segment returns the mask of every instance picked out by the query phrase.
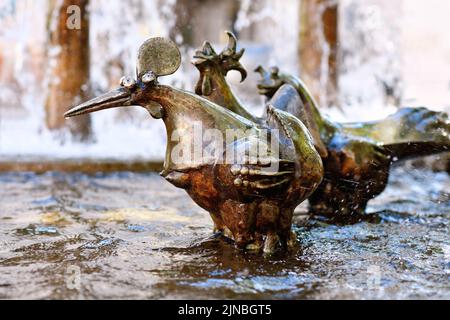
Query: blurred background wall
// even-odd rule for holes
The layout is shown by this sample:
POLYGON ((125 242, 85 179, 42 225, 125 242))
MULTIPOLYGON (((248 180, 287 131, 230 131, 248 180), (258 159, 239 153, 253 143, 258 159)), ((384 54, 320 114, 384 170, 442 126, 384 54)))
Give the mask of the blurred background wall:
POLYGON ((450 2, 438 0, 283 0, 227 0, 223 1, 205 0, 0 0, 0 157, 14 159, 41 158, 61 159, 74 158, 103 158, 161 160, 164 154, 165 131, 161 122, 150 119, 144 110, 133 108, 104 111, 73 125, 62 120, 62 112, 70 107, 68 101, 81 100, 116 87, 121 75, 134 75, 136 51, 142 42, 152 36, 170 37, 177 42, 183 54, 183 64, 178 72, 162 81, 192 91, 198 73, 190 63, 193 52, 205 40, 210 40, 219 51, 227 44, 224 30, 231 30, 238 36, 239 45, 247 49, 242 61, 250 74, 244 84, 239 84, 239 75, 231 72, 228 77, 237 94, 252 111, 259 114, 263 104, 255 89, 257 75, 251 71, 260 64, 267 67, 277 64, 282 70, 302 76, 320 101, 322 111, 334 119, 342 121, 368 120, 384 117, 401 105, 423 105, 436 110, 450 110, 450 19, 446 16, 450 9, 450 2), (67 7, 74 4, 81 7, 84 25, 78 33, 59 32, 57 26, 67 19, 67 7))

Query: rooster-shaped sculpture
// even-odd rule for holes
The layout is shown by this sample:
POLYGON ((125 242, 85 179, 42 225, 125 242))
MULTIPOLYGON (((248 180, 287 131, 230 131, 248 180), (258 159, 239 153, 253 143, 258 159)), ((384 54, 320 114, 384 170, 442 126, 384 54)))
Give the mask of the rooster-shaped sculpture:
MULTIPOLYGON (((255 71, 261 74, 262 79, 258 85, 259 93, 267 97, 267 106, 289 113, 299 119, 311 133, 314 145, 323 160, 325 172, 324 179, 319 188, 309 198, 311 212, 328 216, 333 219, 348 220, 359 219, 361 214, 365 211, 368 201, 381 193, 387 185, 391 163, 401 160, 443 152, 450 150, 450 123, 445 113, 435 112, 422 108, 403 108, 393 115, 383 120, 365 123, 343 124, 332 122, 322 116, 314 99, 304 83, 298 78, 289 74, 281 73, 276 66, 267 71, 259 66, 255 71)), ((200 78, 196 87, 197 93, 214 102, 218 103, 232 111, 257 123, 265 124, 265 117, 257 118, 252 115, 243 107, 226 82, 225 77, 228 71, 237 70, 241 72, 243 81, 247 74, 244 68, 239 61, 245 50, 237 51, 237 41, 233 33, 227 32, 230 44, 218 55, 209 43, 205 42, 202 48, 195 53, 194 64, 200 71, 200 78)))
MULTIPOLYGON (((180 53, 175 43, 163 38, 152 38, 144 43, 139 50, 137 68, 137 80, 127 76, 121 79, 119 88, 71 109, 64 116, 69 117, 115 107, 141 106, 148 110, 152 117, 163 120, 167 131, 167 145, 163 176, 175 186, 185 189, 195 202, 210 213, 217 231, 234 240, 237 247, 272 252, 278 247, 286 247, 296 242, 291 230, 293 211, 303 201, 312 194, 321 182, 323 175, 322 162, 312 143, 312 138, 303 123, 290 114, 272 107, 268 107, 266 120, 258 124, 195 94, 158 83, 158 77, 174 73, 180 65, 180 53)), ((205 84, 205 91, 212 84, 205 84)))

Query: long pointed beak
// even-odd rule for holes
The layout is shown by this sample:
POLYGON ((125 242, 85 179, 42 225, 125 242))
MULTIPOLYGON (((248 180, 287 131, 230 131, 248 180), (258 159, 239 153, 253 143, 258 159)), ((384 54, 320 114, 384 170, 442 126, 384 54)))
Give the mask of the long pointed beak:
POLYGON ((67 118, 84 114, 98 111, 106 109, 131 105, 131 94, 129 90, 125 88, 119 88, 105 94, 88 101, 77 106, 71 109, 64 114, 65 118, 67 118))

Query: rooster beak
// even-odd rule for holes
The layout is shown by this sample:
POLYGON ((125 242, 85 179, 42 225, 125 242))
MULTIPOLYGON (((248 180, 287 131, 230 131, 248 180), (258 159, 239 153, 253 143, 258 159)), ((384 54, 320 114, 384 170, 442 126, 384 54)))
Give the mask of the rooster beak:
POLYGON ((247 72, 243 66, 239 63, 239 65, 232 69, 235 70, 239 72, 240 72, 241 76, 241 82, 243 82, 247 77, 247 72))

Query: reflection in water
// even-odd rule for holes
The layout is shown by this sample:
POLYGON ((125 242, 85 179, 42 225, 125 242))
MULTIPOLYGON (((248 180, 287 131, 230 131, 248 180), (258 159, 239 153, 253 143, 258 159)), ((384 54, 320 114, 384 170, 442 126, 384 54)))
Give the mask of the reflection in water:
POLYGON ((211 234, 212 225, 207 214, 196 206, 183 191, 172 187, 155 174, 120 173, 91 176, 80 174, 49 174, 14 173, 0 174, 0 298, 309 298, 450 298, 450 241, 449 237, 450 215, 450 177, 445 173, 397 168, 393 171, 390 186, 384 194, 370 203, 371 218, 351 224, 333 224, 323 218, 306 219, 302 212, 296 217, 299 246, 295 250, 266 257, 257 254, 240 252, 222 238, 211 234), (68 284, 73 268, 80 269, 80 284, 78 289, 68 284))

